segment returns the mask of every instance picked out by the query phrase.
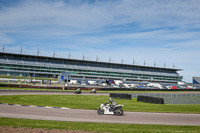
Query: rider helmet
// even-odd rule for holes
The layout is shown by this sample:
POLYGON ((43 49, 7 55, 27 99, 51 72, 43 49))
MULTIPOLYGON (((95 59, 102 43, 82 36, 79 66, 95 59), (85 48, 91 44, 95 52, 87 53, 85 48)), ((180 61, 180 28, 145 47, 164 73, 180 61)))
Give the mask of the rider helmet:
POLYGON ((113 102, 112 98, 109 98, 110 103, 112 100, 113 102))

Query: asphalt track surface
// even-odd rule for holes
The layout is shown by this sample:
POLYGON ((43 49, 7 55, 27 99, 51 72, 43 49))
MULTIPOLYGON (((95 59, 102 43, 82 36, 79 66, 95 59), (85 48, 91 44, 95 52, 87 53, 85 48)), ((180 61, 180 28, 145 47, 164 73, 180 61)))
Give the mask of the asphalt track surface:
MULTIPOLYGON (((136 112, 124 112, 124 116, 106 115, 98 115, 96 110, 92 110, 72 109, 59 109, 53 108, 35 107, 17 106, 5 105, 1 104, 0 107, 0 117, 15 118, 29 119, 50 120, 62 121, 87 122, 94 122, 113 123, 117 123, 138 124, 150 124, 171 125, 195 125, 200 126, 200 114, 194 114, 172 113, 158 113, 136 112)), ((25 94, 24 92, 27 94, 33 94, 34 91, 27 92, 27 91, 21 91, 21 93, 20 93, 16 91, 0 91, 0 95, 6 95, 10 92, 11 95, 25 94)), ((37 92, 37 94, 39 93, 46 94, 53 93, 51 92, 37 92)), ((105 93, 103 93, 100 95, 109 95, 105 93)), ((63 93, 66 94, 70 94, 68 93, 63 93)), ((63 94, 62 91, 61 94, 63 94)))

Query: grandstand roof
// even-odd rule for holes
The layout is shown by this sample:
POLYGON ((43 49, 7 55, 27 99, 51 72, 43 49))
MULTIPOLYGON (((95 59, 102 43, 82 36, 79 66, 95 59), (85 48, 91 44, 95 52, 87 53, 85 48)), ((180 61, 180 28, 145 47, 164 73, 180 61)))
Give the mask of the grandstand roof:
POLYGON ((193 84, 200 84, 200 77, 193 77, 193 84))
POLYGON ((12 56, 16 58, 24 57, 25 58, 31 58, 42 59, 50 61, 59 61, 57 62, 64 61, 69 61, 75 63, 80 63, 98 65, 116 66, 122 67, 139 68, 148 69, 152 69, 157 70, 155 69, 164 70, 177 71, 181 71, 182 69, 169 68, 161 67, 148 66, 138 65, 127 64, 113 63, 108 62, 92 61, 87 60, 73 59, 66 58, 52 57, 46 56, 30 55, 24 54, 10 53, 0 52, 1 55, 6 56, 12 56))

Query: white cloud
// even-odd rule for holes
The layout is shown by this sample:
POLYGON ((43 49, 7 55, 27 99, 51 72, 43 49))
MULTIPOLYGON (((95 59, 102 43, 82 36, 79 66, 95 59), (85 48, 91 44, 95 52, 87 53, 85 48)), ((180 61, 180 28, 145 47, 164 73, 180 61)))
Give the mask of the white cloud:
MULTIPOLYGON (((7 49, 13 49, 22 47, 29 53, 36 53, 38 48, 46 55, 52 56, 55 49, 61 56, 67 57, 69 52, 76 57, 81 59, 84 53, 90 59, 95 60, 97 55, 103 60, 108 61, 111 56, 115 62, 120 62, 122 58, 126 62, 131 64, 133 59, 141 65, 143 64, 144 60, 153 67, 154 61, 161 66, 163 66, 164 62, 170 66, 174 63, 181 68, 184 68, 185 74, 192 76, 194 72, 190 75, 189 64, 198 66, 199 55, 198 52, 200 49, 199 45, 200 41, 200 18, 199 14, 200 10, 200 0, 175 0, 162 1, 152 0, 133 0, 97 1, 57 1, 45 1, 35 0, 33 1, 21 1, 15 4, 9 6, 1 5, 0 12, 0 46, 5 45, 7 49)), ((199 71, 199 68, 194 68, 194 70, 199 71)))
POLYGON ((134 1, 119 1, 105 2, 102 4, 99 2, 92 4, 85 3, 81 5, 76 6, 67 4, 61 1, 48 3, 40 1, 25 1, 25 3, 18 5, 14 7, 3 8, 0 14, 2 20, 1 23, 10 23, 11 28, 27 27, 32 26, 64 26, 81 30, 89 30, 101 28, 105 26, 112 25, 119 25, 135 23, 145 27, 151 26, 155 27, 166 26, 181 26, 180 23, 183 26, 189 23, 198 21, 197 17, 198 17, 199 7, 196 2, 190 2, 190 5, 186 0, 185 2, 175 1, 167 3, 166 2, 146 1, 134 1))

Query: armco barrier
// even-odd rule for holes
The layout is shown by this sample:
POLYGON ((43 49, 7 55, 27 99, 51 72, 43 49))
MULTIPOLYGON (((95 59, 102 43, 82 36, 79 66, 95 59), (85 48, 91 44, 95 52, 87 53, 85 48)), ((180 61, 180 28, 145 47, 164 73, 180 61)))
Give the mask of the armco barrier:
POLYGON ((110 93, 110 97, 112 98, 123 99, 131 99, 131 94, 125 93, 110 93))
POLYGON ((140 101, 150 103, 160 104, 164 104, 164 99, 162 98, 153 97, 147 96, 143 96, 139 95, 138 97, 137 95, 137 101, 140 101))

